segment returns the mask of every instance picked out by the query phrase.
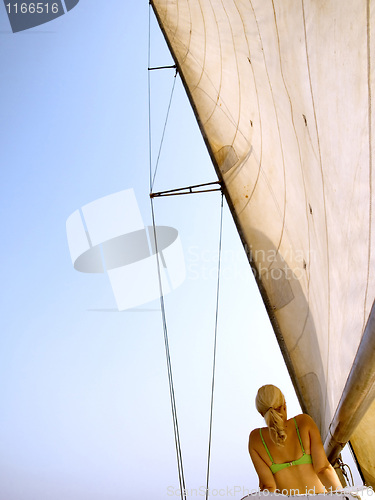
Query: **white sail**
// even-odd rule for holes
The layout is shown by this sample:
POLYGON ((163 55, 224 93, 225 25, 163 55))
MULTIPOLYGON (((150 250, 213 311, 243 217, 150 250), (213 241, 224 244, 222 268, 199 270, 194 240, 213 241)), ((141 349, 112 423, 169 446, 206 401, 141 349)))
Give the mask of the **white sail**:
MULTIPOLYGON (((375 254, 373 142, 374 118, 372 99, 375 84, 374 53, 375 5, 369 0, 208 0, 153 0, 152 4, 184 83, 246 249, 303 409, 313 416, 320 427, 323 439, 331 446, 330 426, 338 408, 362 338, 375 296, 375 254)), ((375 409, 373 404, 355 431, 353 444, 367 482, 375 486, 375 409)))

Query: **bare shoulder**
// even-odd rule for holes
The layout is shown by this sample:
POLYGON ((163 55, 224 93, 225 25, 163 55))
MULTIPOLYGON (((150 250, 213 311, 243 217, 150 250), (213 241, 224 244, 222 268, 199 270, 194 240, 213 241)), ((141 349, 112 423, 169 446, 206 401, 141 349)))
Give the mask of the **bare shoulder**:
POLYGON ((316 427, 316 425, 313 419, 307 414, 302 413, 302 414, 297 415, 294 417, 299 427, 305 426, 308 427, 316 427))
POLYGON ((315 422, 309 415, 305 414, 300 414, 295 417, 295 419, 299 428, 301 432, 308 432, 309 436, 315 438, 320 439, 320 433, 318 428, 315 422))
POLYGON ((249 437, 249 447, 250 447, 254 448, 260 441, 260 429, 258 428, 251 430, 249 437))
POLYGON ((257 441, 259 435, 259 428, 258 428, 251 430, 249 437, 249 443, 252 442, 257 441))

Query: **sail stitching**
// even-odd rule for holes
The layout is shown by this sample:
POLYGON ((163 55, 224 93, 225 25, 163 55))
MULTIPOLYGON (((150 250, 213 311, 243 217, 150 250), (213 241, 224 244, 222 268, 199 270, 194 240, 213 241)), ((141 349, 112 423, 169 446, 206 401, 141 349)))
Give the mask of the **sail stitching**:
MULTIPOLYGON (((218 98, 221 93, 222 83, 223 78, 222 65, 222 57, 220 57, 220 80, 218 88, 211 79, 209 75, 205 70, 205 62, 202 66, 197 59, 190 52, 190 56, 201 68, 201 73, 198 81, 194 88, 191 88, 190 95, 198 88, 201 81, 203 76, 204 75, 211 84, 217 96, 215 100, 205 91, 201 87, 199 89, 206 97, 212 101, 213 105, 212 111, 203 124, 204 127, 209 121, 217 108, 218 98)), ((235 121, 228 106, 227 106, 223 100, 222 102, 225 108, 225 112, 222 107, 221 110, 224 114, 234 126, 238 129, 238 125, 235 121)), ((204 62, 206 58, 206 26, 204 22, 202 9, 200 1, 199 2, 200 8, 202 13, 202 17, 205 28, 205 41, 204 62)), ((209 0, 212 11, 215 21, 216 26, 218 26, 217 20, 213 6, 211 0, 209 0)), ((217 31, 219 39, 219 44, 220 55, 222 55, 222 45, 220 37, 220 32, 218 28, 217 31)), ((246 139, 246 138, 243 134, 243 138, 246 139)))
MULTIPOLYGON (((256 80, 255 73, 253 66, 251 62, 251 51, 249 42, 245 26, 244 19, 237 4, 236 0, 234 0, 235 6, 240 16, 247 45, 249 55, 248 59, 253 77, 255 93, 256 93, 258 113, 259 122, 260 138, 260 156, 258 162, 258 170, 256 178, 250 194, 243 208, 240 213, 241 213, 246 209, 250 202, 253 196, 259 181, 261 171, 262 167, 263 145, 263 137, 262 122, 260 110, 259 94, 256 80)), ((251 144, 251 151, 255 157, 253 149, 251 144)))
MULTIPOLYGON (((263 147, 261 148, 261 156, 259 160, 259 169, 257 178, 256 183, 257 184, 261 173, 267 185, 274 202, 277 209, 280 213, 282 212, 272 188, 272 185, 268 179, 264 170, 261 165, 261 161, 263 153, 263 147)), ((263 46, 258 23, 254 8, 252 2, 250 1, 250 5, 252 9, 255 22, 256 22, 259 38, 261 44, 263 46)), ((259 111, 260 125, 261 127, 261 118, 259 100, 258 101, 259 111)), ((258 91, 254 75, 254 80, 257 96, 258 99, 258 91)), ((263 145, 263 141, 262 128, 261 130, 261 141, 262 147, 263 145)), ((256 185, 251 194, 253 195, 256 185)), ((247 206, 248 202, 247 203, 245 206, 247 206)), ((255 75, 254 70, 253 73, 255 75)), ((250 62, 251 65, 251 61, 250 62)))
MULTIPOLYGON (((217 33, 219 41, 218 45, 220 52, 220 82, 217 90, 213 84, 213 87, 216 92, 216 100, 211 98, 213 105, 212 110, 210 114, 206 119, 205 124, 209 122, 215 111, 219 98, 221 91, 223 77, 222 56, 222 45, 220 37, 220 33, 214 8, 213 8, 211 0, 209 0, 213 16, 215 20, 215 24, 217 28, 217 33)), ((202 67, 201 77, 200 75, 199 81, 195 88, 197 88, 202 78, 204 73, 207 79, 208 75, 206 72, 204 67, 202 67)), ((205 27, 205 60, 206 58, 206 25, 205 27)), ((210 97, 207 93, 205 94, 210 97)))
MULTIPOLYGON (((185 0, 189 11, 189 39, 188 43, 186 47, 186 52, 185 57, 181 59, 180 64, 181 65, 184 63, 187 57, 190 50, 190 47, 192 35, 192 23, 191 8, 189 0, 185 0)), ((175 37, 178 30, 178 22, 180 17, 180 13, 179 9, 180 3, 178 2, 177 1, 178 13, 176 21, 176 29, 174 33, 173 38, 175 37)))
MULTIPOLYGON (((289 91, 285 79, 282 64, 280 41, 278 25, 277 24, 277 17, 275 8, 274 4, 274 0, 272 0, 275 24, 276 33, 277 37, 280 67, 281 76, 283 81, 284 86, 290 105, 290 114, 298 151, 300 168, 303 182, 305 201, 306 209, 305 211, 308 229, 308 255, 310 256, 311 251, 310 230, 309 225, 310 227, 307 205, 307 198, 305 178, 303 167, 300 143, 298 137, 294 119, 293 106, 289 91)), ((295 345, 296 346, 303 335, 305 330, 309 313, 307 308, 305 320, 300 334, 297 341, 295 345)), ((309 306, 310 290, 310 276, 308 271, 307 276, 307 303, 309 306)))
MULTIPOLYGON (((180 43, 184 46, 186 51, 185 58, 181 58, 179 62, 180 68, 184 65, 188 54, 193 61, 198 65, 196 66, 201 66, 201 74, 198 83, 202 80, 203 73, 205 76, 212 85, 215 90, 218 96, 220 92, 221 82, 218 90, 211 79, 204 69, 204 63, 203 67, 198 60, 194 57, 192 52, 190 52, 190 45, 192 36, 191 21, 191 9, 190 4, 188 1, 187 3, 189 10, 190 21, 189 38, 189 43, 184 45, 180 39, 180 43)), ((233 124, 235 124, 233 117, 231 115, 229 108, 225 105, 226 111, 225 115, 233 124)), ((198 84, 194 88, 188 89, 186 84, 187 95, 192 98, 192 94, 198 86, 198 84)), ((201 89, 200 89, 214 104, 215 107, 218 102, 212 99, 210 95, 201 89)), ((222 68, 220 74, 220 83, 222 80, 222 68)), ((214 17, 216 18, 214 10, 211 4, 214 17)), ((177 27, 175 31, 174 36, 175 36, 177 32, 177 27)), ((202 8, 200 3, 199 4, 202 13, 202 8)), ((221 44, 219 44, 220 50, 221 53, 221 44)), ((206 35, 205 37, 205 45, 206 43, 206 35)), ((213 111, 209 118, 211 117, 214 111, 213 111)), ((205 27, 205 34, 206 32, 206 25, 205 27)), ((205 58, 206 56, 206 50, 205 52, 205 58)))
POLYGON ((231 34, 233 46, 233 51, 236 63, 237 73, 238 96, 238 112, 237 121, 235 124, 236 130, 231 144, 233 145, 239 132, 239 126, 241 119, 241 81, 239 75, 240 75, 239 70, 239 66, 236 48, 234 35, 232 26, 229 20, 229 16, 224 4, 223 0, 221 0, 222 6, 228 20, 229 27, 231 34))
MULTIPOLYGON (((215 85, 208 74, 207 74, 202 66, 200 61, 196 58, 190 50, 191 32, 191 27, 189 31, 190 35, 188 45, 184 44, 181 38, 179 41, 180 45, 184 47, 186 51, 186 56, 180 60, 178 66, 182 68, 188 55, 194 63, 198 66, 202 68, 201 75, 205 74, 205 76, 215 90, 216 95, 219 95, 221 87, 221 82, 218 88, 215 85)), ((232 115, 230 110, 224 100, 222 103, 221 110, 225 116, 237 129, 238 125, 232 115)), ((184 79, 183 71, 180 73, 185 84, 186 90, 189 98, 192 98, 192 94, 197 87, 197 85, 193 88, 188 87, 184 79)), ((207 98, 211 100, 215 107, 217 103, 217 99, 215 100, 206 92, 201 88, 200 90, 207 98)), ((239 130, 243 139, 248 141, 248 138, 239 130)), ((174 33, 173 37, 177 34, 177 28, 174 33)), ((190 12, 190 6, 188 2, 189 8, 189 14, 190 12)), ((209 117, 205 123, 208 121, 209 117)), ((220 49, 221 51, 221 44, 220 49)), ((222 75, 221 80, 222 82, 222 75)))
POLYGON ((330 266, 329 251, 328 238, 327 215, 325 196, 325 191, 323 169, 321 152, 318 126, 316 113, 315 102, 312 85, 309 56, 307 44, 307 36, 305 12, 304 0, 301 0, 303 20, 305 43, 306 57, 309 80, 311 97, 317 138, 319 157, 319 161, 322 181, 323 201, 325 225, 326 241, 327 265, 328 270, 327 275, 327 281, 328 295, 327 300, 328 304, 327 335, 327 356, 325 372, 326 380, 326 390, 324 398, 324 409, 323 413, 325 415, 327 403, 328 379, 329 375, 328 368, 330 348, 330 326, 331 320, 330 315, 331 301, 330 278, 330 266))
MULTIPOLYGON (((260 40, 261 41, 264 65, 266 72, 273 103, 279 138, 281 155, 282 157, 283 170, 284 182, 284 197, 283 210, 279 205, 273 192, 271 184, 266 177, 265 173, 262 172, 266 180, 269 189, 271 193, 277 207, 282 215, 282 226, 278 244, 276 248, 277 252, 279 251, 284 232, 285 224, 286 202, 286 182, 285 161, 281 135, 279 119, 273 89, 271 83, 263 46, 262 36, 261 35, 259 25, 252 2, 251 0, 249 1, 253 10, 257 27, 260 40)), ((272 261, 269 266, 269 268, 272 264, 272 261)))
MULTIPOLYGON (((203 61, 201 67, 201 72, 197 82, 194 88, 198 88, 201 81, 204 73, 205 73, 205 65, 207 49, 207 32, 205 20, 204 18, 202 6, 200 1, 198 0, 199 7, 201 12, 201 17, 204 29, 204 48, 202 52, 203 52, 203 61)), ((192 89, 192 93, 194 90, 196 89, 192 89)), ((189 53, 190 51, 190 46, 189 48, 189 53)))

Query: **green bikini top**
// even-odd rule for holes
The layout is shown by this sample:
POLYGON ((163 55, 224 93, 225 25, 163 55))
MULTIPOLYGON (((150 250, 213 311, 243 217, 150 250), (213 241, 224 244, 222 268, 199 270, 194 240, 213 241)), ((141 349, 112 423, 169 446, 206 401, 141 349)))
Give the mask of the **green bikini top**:
POLYGON ((264 446, 270 459, 272 463, 270 467, 272 474, 274 474, 279 471, 285 468, 295 465, 308 464, 312 464, 312 459, 311 455, 306 454, 304 449, 300 435, 298 426, 295 418, 293 418, 298 436, 303 454, 299 459, 289 462, 279 464, 274 462, 272 457, 262 435, 261 429, 259 429, 261 438, 264 446))

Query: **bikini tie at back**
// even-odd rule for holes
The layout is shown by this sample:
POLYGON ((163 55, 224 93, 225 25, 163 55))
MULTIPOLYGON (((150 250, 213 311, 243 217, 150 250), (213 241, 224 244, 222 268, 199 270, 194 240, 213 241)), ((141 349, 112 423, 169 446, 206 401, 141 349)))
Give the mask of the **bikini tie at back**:
POLYGON ((295 465, 308 464, 312 464, 312 458, 310 454, 306 454, 303 445, 300 435, 298 426, 296 421, 293 416, 293 421, 294 421, 297 433, 303 454, 299 459, 290 462, 280 463, 275 463, 264 440, 261 429, 259 429, 261 438, 264 446, 270 459, 272 463, 270 467, 272 474, 274 474, 279 471, 291 466, 295 465))

